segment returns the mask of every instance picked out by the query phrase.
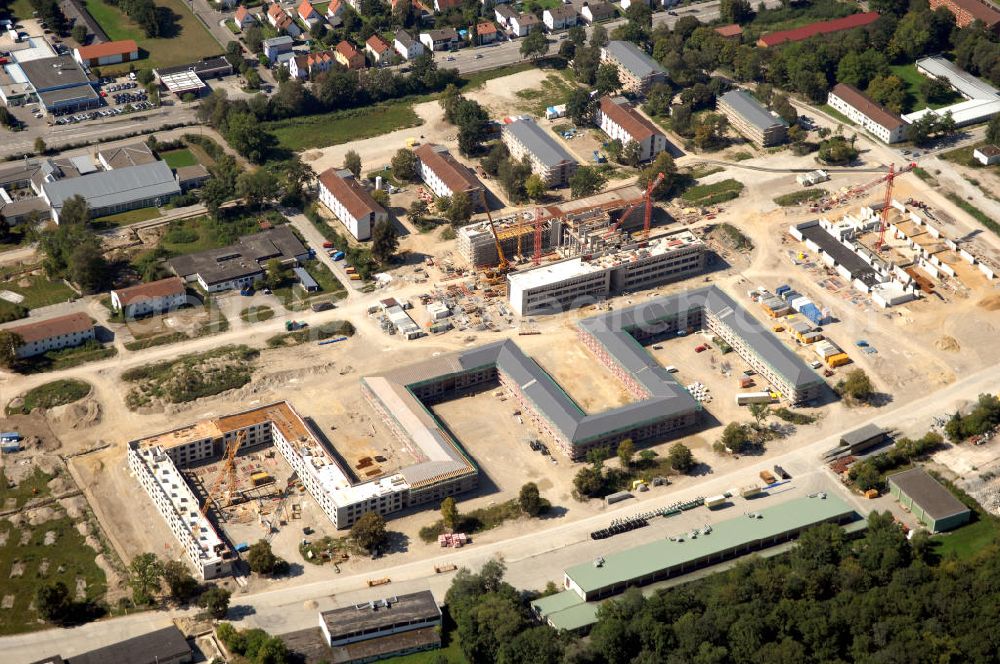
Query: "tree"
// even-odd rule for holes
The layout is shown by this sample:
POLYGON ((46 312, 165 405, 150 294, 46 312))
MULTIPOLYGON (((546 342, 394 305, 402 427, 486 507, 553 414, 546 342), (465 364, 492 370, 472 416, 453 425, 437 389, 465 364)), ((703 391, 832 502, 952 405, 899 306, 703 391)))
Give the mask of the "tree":
POLYGON ((548 187, 544 179, 537 174, 532 173, 525 182, 525 189, 528 197, 533 201, 541 201, 546 195, 548 187))
POLYGON ((677 169, 673 159, 667 152, 663 151, 659 153, 650 165, 643 169, 640 173, 637 184, 645 189, 660 173, 664 173, 664 179, 652 192, 652 199, 663 200, 675 194, 681 179, 677 173, 677 169))
POLYGON ((911 4, 906 0, 869 0, 868 6, 870 11, 876 11, 880 14, 887 15, 903 16, 908 10, 911 4))
POLYGON ((866 459, 853 464, 848 475, 860 491, 867 491, 871 489, 881 489, 882 484, 881 475, 878 469, 872 461, 866 459))
MULTIPOLYGON (((610 94, 620 89, 622 84, 618 68, 615 64, 609 62, 598 65, 595 81, 595 86, 598 93, 602 96, 610 94)), ((633 5, 637 7, 643 5, 633 5)))
POLYGON ((373 552, 380 548, 385 542, 387 537, 386 522, 383 516, 374 512, 365 512, 354 524, 351 528, 351 538, 366 551, 373 552))
POLYGON ((71 605, 69 590, 61 580, 53 583, 40 586, 36 592, 35 599, 35 607, 40 616, 48 622, 59 623, 65 618, 71 605))
POLYGON ((864 370, 860 369, 855 369, 847 373, 844 379, 838 382, 836 390, 841 396, 850 402, 864 403, 869 401, 874 393, 874 387, 870 379, 864 370))
POLYGON ((530 31, 522 40, 520 47, 520 53, 522 57, 528 58, 534 61, 548 53, 549 47, 548 41, 544 33, 539 27, 530 31))
POLYGON ((276 257, 267 261, 265 268, 265 281, 268 287, 273 290, 279 288, 285 280, 286 276, 285 269, 276 257))
POLYGON ((185 603, 194 597, 197 593, 199 585, 198 582, 190 573, 187 566, 183 562, 176 560, 171 560, 163 564, 163 579, 167 584, 171 596, 178 602, 185 603))
POLYGON ((0 366, 9 369, 13 367, 17 359, 16 350, 25 343, 20 335, 9 330, 0 330, 0 366))
POLYGON ((906 86, 900 78, 894 75, 879 76, 872 80, 867 91, 869 96, 875 101, 882 104, 895 113, 901 113, 906 99, 906 86))
POLYGON ((643 110, 650 115, 659 116, 664 116, 668 115, 670 111, 670 107, 674 94, 673 90, 669 85, 662 83, 655 83, 651 87, 647 96, 646 102, 643 106, 643 110))
MULTIPOLYGON (((579 47, 574 56, 573 66, 577 79, 581 82, 588 85, 594 84, 598 68, 600 64, 600 47, 579 47)), ((594 28, 596 34, 596 30, 603 27, 599 25, 594 28)))
POLYGON ((685 474, 694 466, 695 461, 692 453, 690 449, 682 443, 678 442, 671 446, 668 453, 668 460, 672 468, 676 471, 685 474))
POLYGON ((752 417, 754 418, 756 426, 759 430, 763 423, 771 414, 770 408, 767 404, 759 403, 753 403, 748 406, 748 409, 752 417))
POLYGON ((730 23, 744 24, 750 21, 753 17, 754 13, 748 0, 722 0, 720 7, 720 15, 723 21, 730 23))
POLYGON ((1000 113, 992 117, 987 126, 985 137, 988 143, 996 145, 1000 145, 1000 113))
POLYGON ((276 142, 273 135, 260 127, 255 116, 249 112, 231 112, 226 115, 222 132, 227 141, 239 153, 251 161, 259 164, 264 162, 270 149, 276 142))
POLYGON ((778 114, 784 121, 790 125, 796 124, 798 118, 798 114, 796 110, 792 105, 786 95, 782 94, 772 96, 771 109, 778 114))
POLYGON ((574 87, 567 98, 566 105, 567 116, 578 126, 589 125, 593 120, 594 102, 590 94, 584 88, 574 87))
POLYGON ((359 154, 353 150, 349 150, 344 156, 343 168, 350 171, 354 176, 356 178, 360 178, 362 169, 362 163, 359 154))
POLYGON ((237 41, 234 40, 227 43, 225 57, 234 70, 238 70, 242 67, 244 60, 244 54, 242 45, 237 41))
POLYGON ((635 454, 635 446, 633 442, 630 438, 625 438, 619 444, 617 450, 617 454, 622 468, 629 469, 635 454))
POLYGON ((395 254, 398 246, 398 235, 394 225, 390 220, 386 219, 376 223, 372 231, 372 255, 379 263, 384 264, 391 260, 395 254))
POLYGON ((533 482, 528 482, 522 486, 519 493, 518 502, 520 509, 525 513, 532 517, 537 516, 542 510, 543 502, 537 485, 533 482))
POLYGON ((849 141, 842 136, 835 135, 820 143, 818 155, 819 159, 826 163, 836 165, 846 165, 851 163, 857 159, 859 152, 849 141))
POLYGON ((576 46, 579 47, 584 45, 587 37, 585 28, 581 25, 575 25, 567 30, 567 39, 576 46))
POLYGON ((593 497, 601 493, 603 489, 604 481, 601 471, 589 466, 580 469, 574 479, 574 487, 580 495, 588 497, 593 497))
POLYGON ((85 226, 90 220, 90 214, 89 207, 85 199, 81 195, 77 194, 65 200, 62 207, 59 212, 59 224, 85 226))
POLYGON ((264 168, 258 168, 251 171, 245 171, 238 176, 236 184, 236 195, 244 200, 247 206, 252 210, 257 210, 266 201, 277 198, 279 187, 277 179, 270 171, 264 168))
POLYGON ((607 30, 603 25, 597 23, 592 29, 589 45, 594 48, 600 48, 607 45, 609 40, 607 30))
POLYGON ((749 448, 752 442, 746 425, 732 422, 725 427, 719 441, 723 447, 734 454, 738 454, 749 448))
POLYGON ((585 456, 588 463, 596 470, 600 471, 603 467, 604 462, 611 455, 609 447, 605 446, 601 446, 589 449, 585 456))
POLYGON ((424 217, 429 213, 429 207, 427 202, 421 199, 415 199, 410 205, 407 210, 407 215, 411 222, 419 226, 424 221, 424 217))
POLYGON ((413 151, 406 148, 400 148, 394 155, 391 160, 391 166, 393 175, 396 179, 409 182, 415 181, 418 177, 418 161, 413 151))
POLYGON ((87 242, 74 247, 68 257, 67 270, 67 275, 70 280, 78 285, 84 293, 91 294, 102 291, 107 283, 109 275, 108 264, 97 242, 87 242))
POLYGON ((76 23, 73 27, 71 33, 72 39, 82 46, 86 45, 88 32, 85 24, 81 22, 82 23, 76 23))
POLYGON ((636 167, 639 165, 641 158, 641 148, 638 142, 634 140, 630 140, 622 147, 619 162, 632 167, 636 167))
POLYGON ((277 559, 271 548, 270 543, 265 540, 260 540, 250 546, 245 558, 252 572, 260 574, 270 574, 274 569, 277 559))
POLYGON ((453 195, 448 206, 444 213, 451 224, 456 226, 468 222, 471 218, 473 210, 472 202, 468 194, 462 191, 457 191, 453 195))
POLYGON ((160 580, 163 574, 163 567, 157 556, 153 553, 144 553, 135 557, 129 566, 130 576, 129 583, 132 589, 134 603, 138 605, 152 604, 154 594, 160 590, 160 580))
POLYGON ((603 187, 606 182, 606 177, 594 168, 587 166, 580 166, 570 178, 569 182, 571 190, 571 195, 575 198, 579 198, 591 195, 597 192, 603 187))
POLYGON ((34 144, 34 152, 39 155, 43 155, 46 154, 48 148, 45 142, 41 136, 40 136, 35 139, 34 144))
POLYGON ((377 203, 384 208, 388 208, 390 205, 390 197, 387 191, 383 189, 376 189, 371 192, 372 199, 377 203))
POLYGON ((221 587, 213 586, 201 595, 199 599, 199 606, 206 609, 211 616, 218 620, 225 618, 228 612, 231 596, 231 592, 221 587))
POLYGON ((557 631, 547 626, 535 626, 520 632, 512 639, 502 645, 497 660, 497 664, 559 664, 564 661, 563 656, 565 648, 564 641, 557 631))
POLYGON ((445 528, 452 531, 459 523, 459 514, 456 503, 453 497, 446 497, 442 502, 440 508, 442 518, 445 528))

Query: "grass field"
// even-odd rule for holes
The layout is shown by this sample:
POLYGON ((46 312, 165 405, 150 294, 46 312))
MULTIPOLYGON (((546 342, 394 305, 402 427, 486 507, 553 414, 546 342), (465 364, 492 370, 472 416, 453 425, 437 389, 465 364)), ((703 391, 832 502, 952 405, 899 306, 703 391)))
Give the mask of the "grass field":
POLYGON ((847 126, 854 126, 854 124, 851 120, 828 104, 822 104, 817 107, 838 121, 847 126))
MULTIPOLYGON (((62 581, 77 600, 97 601, 103 598, 106 590, 106 577, 94 561, 97 552, 90 548, 68 518, 62 517, 31 527, 14 528, 5 520, 0 527, 0 541, 7 540, 0 548, 0 576, 4 580, 2 592, 4 596, 14 596, 14 606, 0 612, 0 636, 46 628, 31 606, 39 588, 46 584, 62 581), (76 596, 78 581, 86 584, 81 596, 76 596), (49 544, 45 544, 46 533, 52 533, 49 544), (27 539, 22 546, 22 536, 27 539)), ((37 470, 35 475, 11 489, 0 470, 0 504, 11 498, 20 506, 33 496, 45 495, 50 477, 37 470)))
POLYGON ((1000 224, 984 212, 961 197, 949 191, 945 196, 953 203, 973 217, 996 235, 1000 236, 1000 224))
MULTIPOLYGON (((197 217, 173 224, 170 229, 162 238, 160 246, 168 251, 173 256, 189 254, 225 246, 231 242, 226 238, 220 238, 212 221, 207 217, 197 217)), ((249 225, 244 228, 239 229, 241 234, 244 230, 248 232, 253 231, 249 225)))
MULTIPOLYGON (((143 30, 116 8, 100 0, 85 0, 86 9, 112 40, 134 39, 140 47, 140 58, 137 67, 152 68, 190 63, 207 56, 221 54, 223 49, 182 0, 156 0, 156 5, 171 10, 176 16, 177 33, 168 37, 147 38, 143 30)), ((101 68, 103 73, 128 72, 128 64, 101 68)))
POLYGON ((244 322, 251 323, 261 322, 274 318, 275 312, 271 307, 265 306, 252 306, 246 308, 240 313, 240 317, 244 322))
POLYGON ((516 95, 523 103, 518 104, 519 109, 537 116, 544 116, 546 109, 551 106, 565 103, 576 86, 559 73, 551 73, 543 80, 540 88, 532 88, 518 91, 516 95))
POLYGON ((1000 534, 1000 528, 995 520, 980 518, 948 534, 933 538, 936 544, 935 551, 943 557, 953 554, 959 558, 969 558, 985 548, 996 543, 1000 534))
POLYGON ((36 373, 68 369, 89 362, 110 358, 117 354, 117 349, 112 346, 103 346, 99 342, 92 340, 79 346, 50 351, 42 355, 31 357, 26 360, 21 371, 25 373, 36 373))
POLYGON ((263 127, 271 132, 277 137, 280 147, 294 151, 325 147, 381 135, 405 128, 419 126, 423 122, 413 109, 412 102, 397 102, 379 105, 369 108, 348 110, 272 122, 263 123, 263 127))
POLYGON ((61 281, 48 279, 45 275, 36 275, 8 282, 0 283, 0 289, 7 290, 23 295, 24 299, 21 304, 28 309, 32 309, 63 302, 73 299, 77 295, 61 281), (25 279, 30 283, 26 287, 19 284, 25 279))
POLYGON ((198 164, 198 160, 190 149, 179 149, 160 153, 160 157, 170 168, 175 169, 183 167, 194 166, 198 164))
POLYGON ((817 200, 824 197, 828 193, 825 189, 819 188, 813 188, 811 189, 805 189, 777 197, 773 199, 776 204, 782 206, 793 206, 803 202, 817 200))
POLYGON ((160 216, 160 210, 156 207, 146 207, 97 218, 91 223, 96 229, 120 227, 156 218, 160 216))
POLYGON ((8 414, 22 413, 27 414, 36 408, 50 408, 75 402, 87 396, 91 390, 91 386, 84 381, 73 379, 60 379, 55 381, 41 385, 30 390, 24 396, 24 404, 22 408, 17 410, 8 409, 8 414))
POLYGON ((730 178, 713 184, 703 185, 696 185, 686 190, 680 197, 687 203, 702 206, 714 205, 738 197, 743 188, 743 184, 736 180, 730 178))
POLYGON ((961 100, 961 96, 952 90, 952 97, 942 102, 936 103, 928 102, 921 92, 920 87, 925 78, 916 68, 915 64, 897 65, 890 67, 891 72, 902 80, 907 86, 908 98, 903 112, 911 112, 928 107, 935 109, 950 105, 961 100))

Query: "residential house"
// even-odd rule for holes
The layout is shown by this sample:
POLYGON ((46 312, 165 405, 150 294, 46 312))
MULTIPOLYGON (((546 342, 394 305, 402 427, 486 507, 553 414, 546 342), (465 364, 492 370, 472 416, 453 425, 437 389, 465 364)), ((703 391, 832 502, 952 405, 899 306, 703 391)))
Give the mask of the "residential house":
POLYGON ((621 41, 609 41, 607 45, 603 47, 601 56, 602 62, 611 63, 617 66, 619 71, 619 77, 622 83, 622 91, 638 94, 646 94, 652 85, 659 83, 666 83, 668 78, 666 70, 644 51, 631 42, 621 41))
POLYGON ((943 6, 955 16, 957 27, 963 28, 978 20, 982 23, 984 28, 993 32, 1000 30, 1000 8, 987 0, 930 0, 929 7, 933 11, 943 6))
POLYGON ((850 85, 839 83, 829 92, 827 102, 831 107, 847 116, 851 121, 860 126, 886 144, 896 143, 906 139, 906 124, 900 116, 890 111, 850 85))
POLYGON ((340 220, 357 240, 368 240, 371 236, 372 228, 379 222, 387 220, 387 212, 372 197, 365 187, 355 179, 352 173, 347 170, 328 169, 319 175, 319 200, 340 220))
POLYGON ((414 151, 419 163, 419 172, 423 181, 437 197, 450 197, 459 192, 466 192, 475 210, 485 206, 484 187, 471 170, 456 160, 444 146, 425 143, 414 151))
POLYGON ((496 41, 498 33, 496 25, 491 21, 482 21, 476 25, 476 37, 478 41, 478 44, 483 45, 494 43, 496 41))
POLYGON ((275 3, 270 5, 267 11, 267 21, 276 29, 280 32, 283 32, 292 37, 297 37, 301 34, 301 30, 288 13, 279 5, 275 3))
POLYGON ((121 289, 111 290, 110 297, 112 311, 123 313, 127 320, 154 313, 162 313, 174 310, 188 303, 186 288, 183 280, 176 276, 121 289))
POLYGON ((763 107, 747 90, 738 89, 729 91, 717 99, 717 110, 727 117, 730 124, 741 134, 759 147, 767 147, 783 143, 787 135, 787 123, 763 107))
POLYGON ((335 59, 341 64, 351 70, 362 69, 366 67, 365 55, 353 45, 346 41, 340 41, 335 48, 335 59))
POLYGON ((737 24, 731 24, 729 25, 719 26, 714 29, 715 32, 724 38, 738 41, 741 37, 743 33, 743 30, 741 26, 737 24))
POLYGON ((524 13, 514 17, 510 21, 510 29, 516 36, 521 37, 525 36, 531 31, 535 29, 541 29, 542 23, 540 19, 533 14, 528 13, 524 13))
POLYGON ((554 8, 546 9, 543 13, 543 22, 549 32, 553 32, 566 29, 577 25, 577 13, 572 5, 563 4, 554 8))
POLYGON ((437 30, 429 30, 420 34, 420 42, 429 50, 434 51, 455 50, 461 46, 461 40, 457 32, 454 28, 446 28, 437 30))
POLYGON ((329 51, 322 51, 313 53, 298 55, 292 58, 288 63, 289 72, 292 77, 302 80, 312 79, 319 74, 330 70, 337 61, 333 52, 329 51))
POLYGON ((462 0, 434 0, 434 10, 439 13, 444 13, 450 10, 460 8, 463 4, 462 0))
POLYGON ((394 42, 394 49, 402 58, 408 61, 420 56, 424 53, 424 46, 420 41, 416 39, 408 32, 404 30, 398 30, 395 35, 394 42))
POLYGON ((241 31, 257 23, 257 19, 246 6, 241 5, 237 9, 234 16, 234 22, 237 28, 241 31))
POLYGON ((602 0, 594 0, 586 3, 585 1, 580 13, 585 22, 592 24, 613 19, 616 15, 616 11, 613 5, 602 0))
POLYGON ((298 55, 294 55, 286 64, 291 78, 301 80, 307 80, 309 77, 306 54, 302 54, 298 55))
POLYGON ((494 12, 497 23, 503 27, 508 29, 511 28, 511 21, 519 15, 517 11, 510 5, 506 4, 499 4, 494 7, 494 12))
POLYGON ((323 19, 321 15, 315 9, 309 0, 303 0, 297 9, 298 18, 311 28, 315 24, 320 23, 323 19))
POLYGON ((634 141, 639 147, 639 161, 649 161, 669 146, 665 134, 644 116, 624 98, 606 96, 601 99, 595 114, 596 124, 613 140, 617 139, 624 145, 634 141))
POLYGON ((7 330, 16 334, 21 338, 22 343, 15 351, 17 358, 26 358, 35 356, 54 350, 80 345, 95 338, 94 323, 86 313, 78 312, 44 320, 28 323, 6 328, 7 330))
POLYGON ((328 23, 334 28, 340 26, 343 21, 343 17, 345 10, 346 0, 331 0, 325 13, 325 17, 328 23))
POLYGON ((507 147, 514 159, 528 158, 532 167, 532 172, 538 175, 551 187, 566 185, 578 166, 576 160, 553 136, 537 125, 534 119, 525 116, 504 126, 502 132, 502 141, 507 147))
POLYGON ((274 64, 282 54, 288 54, 292 52, 294 41, 291 36, 285 35, 264 40, 262 45, 263 53, 270 63, 274 64))
POLYGON ((382 66, 390 63, 393 50, 392 46, 380 36, 376 34, 369 37, 366 41, 365 50, 373 66, 382 66))

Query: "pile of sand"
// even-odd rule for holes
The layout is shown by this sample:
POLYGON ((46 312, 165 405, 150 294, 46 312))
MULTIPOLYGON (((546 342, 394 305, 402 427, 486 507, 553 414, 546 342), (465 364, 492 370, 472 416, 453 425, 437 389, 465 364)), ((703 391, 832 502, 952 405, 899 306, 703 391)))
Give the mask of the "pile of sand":
POLYGON ((989 311, 996 311, 1000 310, 1000 294, 988 296, 978 302, 979 306, 989 311))
POLYGON ((952 352, 958 352, 961 348, 957 340, 950 336, 946 335, 938 338, 935 342, 935 346, 938 350, 952 352))
POLYGON ((80 401, 50 409, 48 414, 53 424, 68 424, 72 429, 88 428, 99 424, 102 419, 102 409, 99 402, 93 398, 87 398, 80 401))

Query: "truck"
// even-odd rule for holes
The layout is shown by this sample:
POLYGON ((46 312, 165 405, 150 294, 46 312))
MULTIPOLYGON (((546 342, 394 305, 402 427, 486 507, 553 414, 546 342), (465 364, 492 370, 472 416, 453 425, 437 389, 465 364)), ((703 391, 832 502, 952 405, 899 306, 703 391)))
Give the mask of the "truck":
POLYGON ((736 396, 736 404, 739 406, 754 404, 766 404, 774 402, 773 394, 768 391, 761 391, 759 392, 749 392, 738 394, 736 396))
POLYGON ((726 506, 727 501, 727 497, 724 493, 719 495, 707 497, 705 500, 705 506, 711 509, 720 509, 726 506))
POLYGON ((760 471, 759 476, 768 486, 777 482, 777 478, 769 471, 765 469, 765 470, 760 471))

